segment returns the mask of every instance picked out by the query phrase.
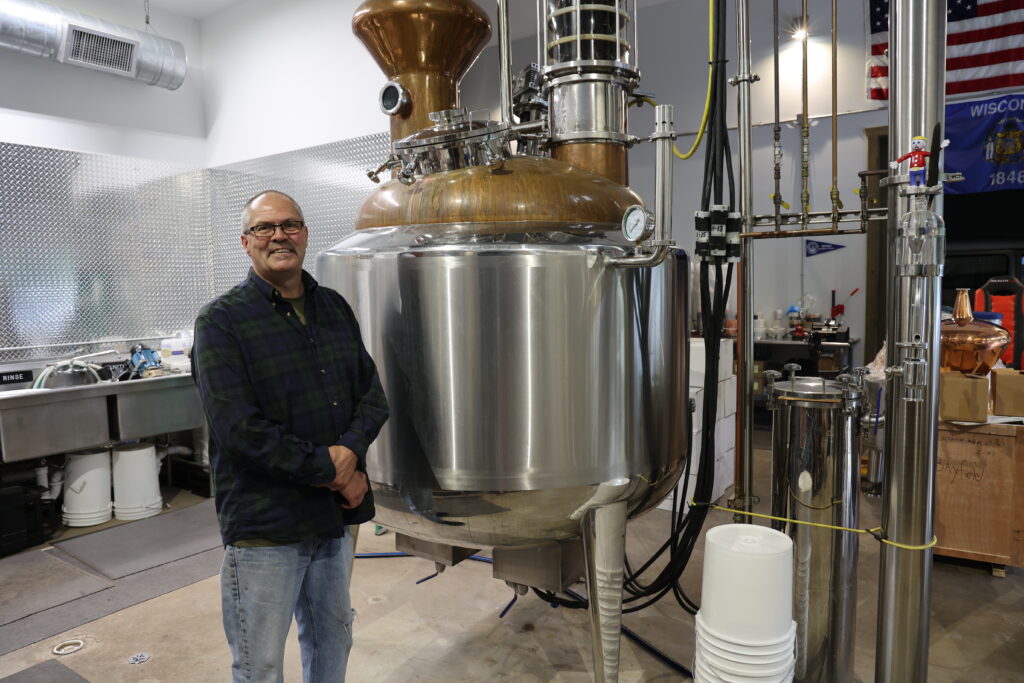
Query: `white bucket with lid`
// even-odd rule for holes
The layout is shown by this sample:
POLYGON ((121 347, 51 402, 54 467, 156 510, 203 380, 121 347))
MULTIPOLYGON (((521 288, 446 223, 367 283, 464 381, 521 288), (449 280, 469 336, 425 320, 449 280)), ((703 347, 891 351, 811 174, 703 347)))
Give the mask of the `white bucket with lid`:
POLYGON ((68 454, 64 472, 65 482, 62 516, 63 522, 66 526, 77 527, 97 525, 110 520, 112 516, 111 493, 111 460, 110 451, 97 449, 68 454))
POLYGON ((159 514, 163 506, 159 483, 159 466, 155 449, 152 444, 140 443, 120 445, 114 449, 112 457, 113 464, 114 516, 120 520, 132 520, 141 519, 159 514))

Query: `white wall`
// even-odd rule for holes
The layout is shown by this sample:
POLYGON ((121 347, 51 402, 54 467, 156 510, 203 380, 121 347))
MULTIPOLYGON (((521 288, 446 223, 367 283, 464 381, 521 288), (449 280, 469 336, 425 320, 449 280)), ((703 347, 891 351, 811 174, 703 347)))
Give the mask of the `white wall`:
MULTIPOLYGON (((31 56, 0 50, 0 140, 14 143, 173 161, 193 165, 201 165, 205 151, 205 124, 203 112, 203 59, 198 22, 154 8, 151 13, 151 24, 161 35, 183 42, 189 62, 189 71, 184 83, 177 91, 170 91, 138 82, 31 56)), ((145 30, 143 5, 136 0, 57 0, 61 6, 139 30, 145 30)))
POLYGON ((202 29, 207 89, 205 108, 208 131, 207 166, 215 166, 383 131, 390 125, 377 106, 377 95, 386 78, 351 31, 351 18, 360 0, 251 0, 204 19, 202 29))
MULTIPOLYGON (((695 133, 703 110, 707 73, 707 2, 675 2, 639 7, 641 91, 653 93, 659 102, 674 104, 676 129, 682 133, 695 133)), ((831 289, 835 288, 840 302, 855 288, 862 288, 847 304, 847 318, 854 336, 863 335, 866 240, 862 235, 820 239, 845 246, 837 251, 805 259, 803 239, 763 240, 756 242, 754 260, 755 310, 769 315, 774 308, 787 308, 801 297, 802 291, 817 298, 817 310, 827 313, 831 289)), ((858 208, 858 173, 867 163, 865 128, 887 124, 887 109, 865 97, 865 16, 863 2, 839 3, 839 112, 848 112, 839 117, 839 189, 846 208, 858 208)), ((754 209, 757 214, 773 212, 772 127, 773 114, 772 3, 751 1, 752 61, 761 80, 752 86, 754 209)), ((831 162, 831 123, 829 118, 814 118, 831 112, 829 30, 831 19, 827 5, 812 2, 809 50, 811 135, 811 210, 830 210, 831 162)), ((792 121, 800 109, 800 43, 781 38, 781 118, 791 120, 782 129, 784 157, 782 196, 797 210, 800 193, 800 131, 792 121)), ((703 170, 703 146, 692 159, 675 164, 674 238, 691 253, 694 244, 693 215, 698 208, 703 170)), ((462 103, 469 108, 491 108, 497 115, 496 48, 489 47, 464 82, 462 103)), ((649 203, 653 203, 654 146, 644 143, 630 151, 631 184, 649 203)), ((647 136, 653 129, 653 110, 630 108, 630 129, 634 135, 647 136)), ((517 69, 536 57, 535 38, 524 38, 513 42, 513 66, 517 69)), ((735 75, 735 2, 728 4, 729 75, 735 75)), ((782 27, 800 14, 800 0, 784 0, 779 4, 782 27)), ((735 88, 729 87, 728 125, 736 126, 735 88)), ((695 136, 682 134, 676 144, 681 151, 689 150, 695 136)), ((734 163, 739 159, 734 128, 730 132, 734 163)), ((865 350, 857 349, 856 363, 865 350)))

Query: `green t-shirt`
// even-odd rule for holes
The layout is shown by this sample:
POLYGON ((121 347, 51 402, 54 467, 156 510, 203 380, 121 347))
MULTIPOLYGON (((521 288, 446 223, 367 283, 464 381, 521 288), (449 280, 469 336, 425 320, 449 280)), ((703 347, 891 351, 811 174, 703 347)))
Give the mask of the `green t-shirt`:
POLYGON ((292 307, 303 326, 306 326, 306 319, 304 309, 305 293, 294 299, 284 298, 292 307))

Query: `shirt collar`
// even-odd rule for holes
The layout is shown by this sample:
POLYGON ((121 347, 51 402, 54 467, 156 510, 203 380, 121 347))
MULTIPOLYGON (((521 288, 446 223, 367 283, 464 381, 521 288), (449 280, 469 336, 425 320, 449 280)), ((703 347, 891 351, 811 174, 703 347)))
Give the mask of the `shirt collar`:
MULTIPOLYGON (((248 283, 259 291, 261 295, 271 301, 277 301, 283 299, 282 295, 278 290, 265 280, 255 273, 254 269, 250 267, 247 279, 248 283)), ((302 282, 305 295, 309 295, 318 287, 318 283, 313 276, 303 269, 302 272, 302 282)))

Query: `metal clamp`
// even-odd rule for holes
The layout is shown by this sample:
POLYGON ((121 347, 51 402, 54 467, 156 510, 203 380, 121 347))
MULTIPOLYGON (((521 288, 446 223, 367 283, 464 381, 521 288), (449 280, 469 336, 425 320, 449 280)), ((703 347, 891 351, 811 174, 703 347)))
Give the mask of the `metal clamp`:
POLYGON ((738 74, 728 79, 729 85, 736 86, 742 83, 754 83, 760 81, 760 76, 756 73, 752 73, 748 74, 738 74))
POLYGON ((762 374, 765 384, 764 391, 766 402, 766 409, 773 410, 778 406, 774 389, 775 382, 782 378, 782 373, 776 370, 765 370, 762 374))

